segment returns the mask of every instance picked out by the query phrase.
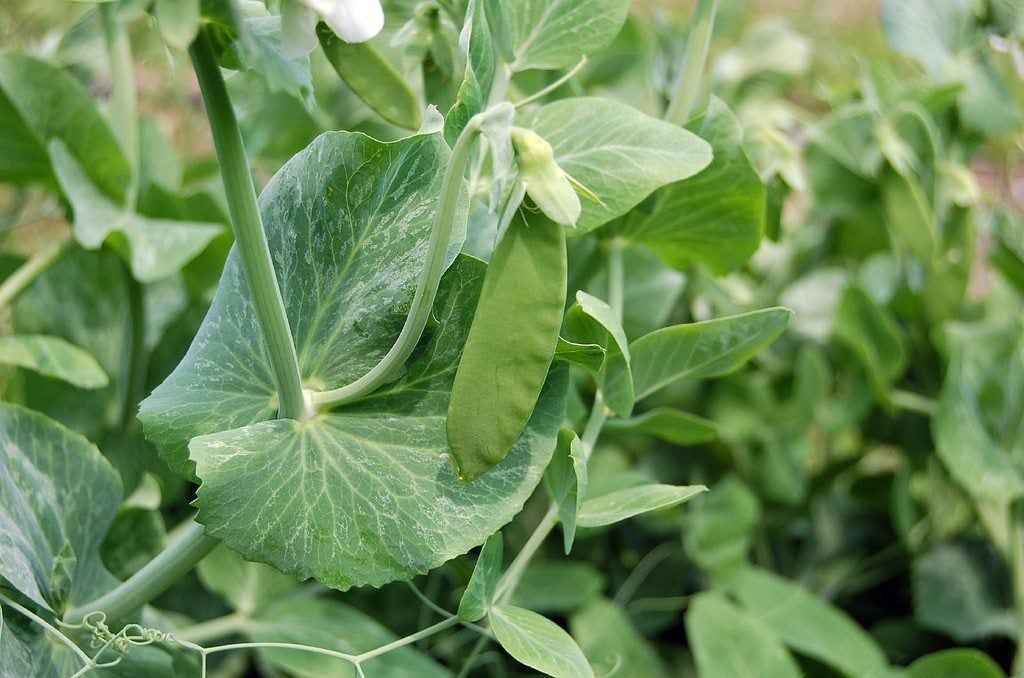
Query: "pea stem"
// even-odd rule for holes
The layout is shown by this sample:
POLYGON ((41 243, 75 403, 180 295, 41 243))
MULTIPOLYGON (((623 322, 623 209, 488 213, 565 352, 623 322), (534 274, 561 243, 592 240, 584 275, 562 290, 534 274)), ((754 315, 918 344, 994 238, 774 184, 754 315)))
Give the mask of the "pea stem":
POLYGON ((683 126, 692 114, 703 84, 704 73, 714 28, 715 18, 718 6, 718 0, 698 0, 694 14, 691 20, 691 26, 675 88, 675 93, 664 116, 667 121, 683 126))
POLYGON ((190 47, 190 52, 205 104, 219 161, 238 253, 253 299, 257 318, 268 349, 279 398, 279 414, 282 418, 303 419, 308 413, 303 393, 296 351, 282 295, 277 278, 258 206, 254 182, 250 171, 237 121, 205 27, 190 47))
POLYGON ((220 543, 218 539, 205 535, 203 526, 192 522, 180 537, 128 579, 107 593, 94 600, 74 608, 65 614, 64 622, 68 624, 80 624, 90 612, 103 611, 109 620, 115 621, 143 606, 168 588, 188 572, 220 543))
POLYGON ((440 202, 428 245, 428 250, 409 314, 394 345, 375 367, 354 382, 342 387, 312 394, 312 402, 317 408, 326 409, 355 401, 369 394, 392 379, 412 353, 420 339, 429 317, 445 267, 447 252, 454 229, 464 174, 470 159, 473 146, 481 130, 480 115, 470 121, 457 140, 443 180, 440 202))
POLYGON ((72 240, 66 240, 28 259, 7 278, 0 285, 0 308, 7 307, 44 272, 59 259, 69 248, 72 240))

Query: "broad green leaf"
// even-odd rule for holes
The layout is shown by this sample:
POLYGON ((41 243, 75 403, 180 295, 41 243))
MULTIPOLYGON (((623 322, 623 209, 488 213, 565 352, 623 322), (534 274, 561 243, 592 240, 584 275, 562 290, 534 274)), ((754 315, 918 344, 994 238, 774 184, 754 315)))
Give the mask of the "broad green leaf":
POLYGON ((1005 674, 997 663, 982 651, 970 648, 953 648, 932 653, 915 660, 907 669, 907 678, 934 678, 939 675, 948 678, 1003 678, 1005 674))
POLYGON ((940 545, 913 560, 912 585, 915 617, 925 627, 948 635, 962 643, 970 643, 993 636, 1016 637, 1018 630, 1018 622, 1012 609, 1012 596, 1005 565, 989 547, 981 544, 952 542, 940 545))
POLYGON ((599 372, 605 363, 606 351, 602 345, 577 343, 559 337, 555 353, 555 359, 577 365, 593 372, 599 372))
POLYGON ((317 26, 317 34, 322 48, 330 63, 345 82, 360 99, 390 123, 409 130, 418 130, 423 123, 423 109, 416 95, 402 76, 388 60, 369 42, 349 43, 336 36, 324 22, 317 26))
POLYGON ((99 546, 121 499, 121 486, 116 473, 90 442, 44 416, 16 405, 0 404, 0 437, 4 462, 0 467, 0 575, 16 590, 42 607, 60 612, 67 606, 86 602, 112 581, 99 559, 99 546))
POLYGON ((605 424, 605 430, 612 431, 638 432, 647 434, 676 445, 693 445, 715 440, 718 435, 718 428, 715 422, 693 414, 665 407, 652 409, 640 415, 625 419, 612 419, 605 424))
POLYGON ((888 42, 896 51, 919 60, 930 73, 941 76, 948 60, 967 46, 974 20, 974 4, 972 0, 883 0, 882 5, 882 23, 888 42))
POLYGON ((615 603, 603 597, 596 597, 570 617, 570 629, 590 663, 603 675, 614 673, 624 676, 662 676, 669 675, 654 648, 637 630, 623 610, 615 603))
POLYGON ((932 427, 936 443, 936 453, 951 475, 970 496, 1002 505, 1007 505, 1024 495, 1024 479, 1018 466, 1007 451, 1000 446, 986 428, 982 407, 981 396, 968 371, 967 358, 961 349, 954 352, 948 368, 939 403, 939 409, 932 421, 932 427))
POLYGON ((223 230, 219 225, 145 218, 116 204, 96 187, 61 140, 53 140, 48 148, 58 180, 74 211, 74 234, 77 241, 86 249, 98 249, 115 233, 120 234, 126 241, 133 276, 141 282, 153 282, 177 272, 200 253, 223 230))
MULTIPOLYGON (((533 130, 552 145, 558 166, 598 197, 601 201, 582 200, 583 211, 575 229, 570 229, 570 236, 586 233, 628 212, 661 186, 686 179, 704 170, 712 160, 711 148, 705 141, 688 131, 646 115, 627 105, 599 98, 585 97, 561 100, 544 106, 516 123, 533 130), (614 166, 615 172, 606 171, 614 166)), ((592 0, 587 5, 601 4, 592 0)))
POLYGON ((282 573, 271 566, 256 562, 247 562, 226 546, 221 545, 200 562, 197 572, 205 587, 222 597, 236 610, 250 616, 255 614, 294 590, 300 584, 296 579, 282 573))
POLYGON ((492 608, 488 617, 496 639, 511 656, 521 663, 555 678, 584 678, 595 675, 583 653, 570 635, 553 622, 534 612, 513 606, 500 605, 492 608))
POLYGON ((485 8, 486 3, 481 0, 471 0, 466 15, 466 24, 463 34, 466 40, 466 66, 455 104, 445 118, 445 138, 453 147, 459 136, 471 118, 486 108, 496 69, 494 49, 485 8))
MULTIPOLYGON (((314 646, 354 655, 376 649, 397 639, 396 635, 366 614, 336 600, 297 597, 275 604, 259 613, 247 627, 245 633, 252 642, 285 642, 314 646)), ((351 663, 343 659, 297 650, 262 648, 257 651, 270 666, 301 678, 354 678, 358 675, 351 663)), ((403 678, 440 678, 450 674, 427 656, 407 645, 363 663, 365 675, 403 678)))
POLYGON ((889 390, 906 368, 906 353, 899 327, 887 311, 881 308, 874 300, 858 287, 850 286, 842 294, 837 308, 833 336, 837 342, 849 348, 863 365, 878 397, 888 403, 889 390))
POLYGON ((630 343, 633 379, 637 401, 676 381, 705 379, 725 375, 738 369, 763 348, 775 340, 785 329, 792 315, 788 309, 772 308, 708 321, 674 326, 655 331, 630 343))
POLYGON ((153 12, 161 35, 168 44, 179 49, 187 49, 194 39, 199 29, 200 19, 201 0, 156 0, 153 7, 153 12))
POLYGON ((753 531, 762 517, 758 497, 735 476, 730 475, 714 484, 708 493, 693 502, 693 507, 689 514, 689 526, 685 542, 687 554, 699 565, 714 576, 727 577, 735 572, 748 561, 748 553, 752 545, 753 531))
POLYGON ((559 337, 567 287, 567 256, 563 228, 545 219, 528 224, 524 219, 514 219, 499 243, 489 264, 483 287, 452 389, 447 419, 447 438, 452 451, 452 467, 461 482, 474 481, 502 461, 519 438, 533 411, 551 365, 559 337))
POLYGON ((0 181, 19 183, 40 182, 56 186, 47 150, 51 141, 55 139, 62 141, 93 181, 107 195, 120 198, 131 181, 131 169, 120 148, 118 141, 85 88, 70 75, 47 63, 26 55, 12 53, 0 55, 0 181))
POLYGON ((42 412, 92 439, 98 439, 108 428, 120 425, 124 417, 125 383, 123 378, 131 337, 130 320, 129 279, 124 265, 118 256, 106 250, 91 252, 73 248, 38 278, 19 298, 14 307, 14 325, 16 334, 54 336, 65 340, 92 355, 111 382, 105 388, 87 391, 32 373, 24 373, 22 387, 24 405, 42 412))
POLYGON ((565 554, 569 555, 574 540, 578 518, 586 493, 588 483, 586 455, 581 442, 573 430, 564 429, 559 432, 555 450, 544 476, 544 481, 553 504, 558 508, 559 520, 562 526, 565 554))
POLYGON ((739 675, 748 678, 797 678, 802 675, 795 661, 769 627, 761 622, 757 616, 746 614, 718 593, 699 593, 691 602, 686 618, 686 630, 699 674, 703 678, 734 678, 739 675))
POLYGON ((301 422, 274 420, 194 439, 190 448, 201 483, 196 501, 200 523, 247 559, 263 561, 300 578, 313 577, 339 590, 363 584, 379 585, 425 572, 481 543, 518 513, 538 483, 551 454, 564 407, 566 370, 556 368, 522 437, 502 463, 478 482, 463 484, 451 473, 445 431, 445 415, 459 352, 464 344, 483 275, 481 262, 464 258, 447 275, 434 310, 440 326, 403 378, 357 404, 301 422))
POLYGON ((549 613, 562 614, 574 611, 602 592, 605 586, 604 577, 593 565, 587 562, 564 559, 556 560, 534 560, 527 566, 513 594, 511 601, 514 605, 532 610, 539 613, 549 613))
POLYGON ((707 490, 705 486, 676 486, 660 484, 649 484, 615 491, 586 500, 579 513, 578 522, 579 527, 599 527, 613 524, 647 512, 667 509, 685 502, 707 490))
POLYGON ((109 379, 94 358, 83 350, 58 337, 35 335, 18 335, 14 336, 0 337, 0 363, 29 369, 47 377, 61 380, 83 389, 98 389, 109 385, 109 379))
POLYGON ((576 302, 566 314, 565 324, 572 336, 603 345, 607 345, 608 353, 604 369, 599 376, 599 381, 605 400, 613 412, 621 416, 627 416, 631 413, 634 403, 634 391, 630 366, 630 357, 627 337, 617 313, 605 302, 583 291, 577 291, 576 302))
POLYGON ((739 572, 730 583, 730 589, 746 612, 772 630, 777 637, 795 651, 814 658, 850 676, 865 676, 883 673, 888 663, 885 655, 874 639, 844 612, 813 595, 798 584, 788 581, 770 572, 750 567, 739 572))
POLYGON ((614 39, 625 21, 629 6, 629 0, 508 0, 509 27, 515 58, 510 66, 515 70, 567 68, 576 64, 585 56, 597 54, 614 39))
POLYGON ((696 175, 692 171, 656 193, 649 212, 641 211, 627 219, 618 229, 623 238, 649 246, 668 264, 680 270, 686 270, 695 263, 704 264, 717 273, 727 273, 740 267, 757 251, 764 228, 766 209, 765 187, 744 151, 742 126, 725 104, 714 98, 705 115, 690 128, 710 143, 715 158, 707 168, 707 154, 696 175))
MULTIPOLYGON (((450 153, 438 135, 421 135, 386 144, 358 134, 341 132, 322 135, 281 170, 263 191, 260 207, 306 386, 318 390, 343 386, 366 374, 389 351, 405 320, 422 266, 436 211, 436 198, 450 153)), ((140 413, 147 435, 175 471, 187 475, 193 474, 186 447, 192 438, 273 418, 277 412, 274 380, 236 251, 228 259, 210 311, 181 364, 143 404, 140 413)), ((460 213, 450 257, 460 245, 466 216, 460 213)))
POLYGON ((458 606, 458 616, 462 619, 469 621, 477 621, 485 617, 491 605, 502 572, 503 558, 503 537, 500 531, 487 539, 480 551, 473 573, 458 606))

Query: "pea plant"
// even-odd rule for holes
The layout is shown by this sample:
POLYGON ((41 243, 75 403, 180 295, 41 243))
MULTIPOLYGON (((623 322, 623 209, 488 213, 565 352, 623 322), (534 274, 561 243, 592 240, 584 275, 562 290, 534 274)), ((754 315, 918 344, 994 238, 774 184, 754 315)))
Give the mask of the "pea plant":
POLYGON ((1024 220, 1019 203, 1024 96, 1024 11, 1008 0, 883 0, 866 39, 829 40, 822 24, 794 26, 728 1, 702 0, 663 12, 628 0, 93 0, 37 9, 31 0, 11 15, 0 60, 0 364, 0 676, 507 676, 535 672, 555 676, 997 676, 1019 670, 1024 607, 1023 469, 1024 415, 1024 220), (41 15, 44 39, 22 36, 41 15))

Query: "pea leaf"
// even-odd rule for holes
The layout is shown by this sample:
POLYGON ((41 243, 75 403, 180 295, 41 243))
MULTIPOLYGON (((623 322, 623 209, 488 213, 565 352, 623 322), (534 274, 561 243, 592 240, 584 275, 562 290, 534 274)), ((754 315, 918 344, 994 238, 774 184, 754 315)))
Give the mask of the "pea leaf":
POLYGON ((35 335, 0 337, 0 364, 12 365, 32 370, 45 376, 62 380, 74 386, 85 389, 98 389, 108 385, 109 379, 97 362, 90 354, 64 340, 57 337, 35 335))
POLYGON ((124 370, 131 339, 129 281, 125 266, 118 256, 107 250, 87 251, 75 248, 65 254, 33 283, 18 299, 14 308, 14 323, 17 334, 54 336, 73 344, 92 356, 110 380, 106 387, 86 391, 35 373, 25 373, 22 380, 23 404, 42 412, 90 438, 98 438, 108 429, 123 421, 125 393, 124 370))
POLYGON ((83 168, 75 161, 67 147, 59 140, 53 140, 49 148, 54 169, 61 187, 71 204, 74 212, 74 234, 77 241, 86 249, 97 249, 114 233, 122 234, 127 243, 132 274, 139 282, 153 282, 175 273, 204 250, 207 246, 222 230, 219 225, 146 218, 115 204, 91 183, 83 168))
POLYGON ((197 569, 200 578, 206 587, 219 595, 231 604, 233 608, 247 615, 252 616, 288 594, 298 586, 299 582, 268 565, 256 562, 247 562, 236 553, 222 544, 202 560, 197 569))
POLYGON ((792 315, 787 309, 773 308, 708 321, 674 326, 655 331, 631 343, 632 372, 637 401, 676 381, 704 379, 724 375, 738 369, 759 351, 777 338, 786 327, 792 315))
POLYGON ((123 198, 125 187, 131 184, 132 172, 115 136, 85 88, 70 75, 46 62, 26 55, 12 53, 0 55, 0 181, 19 183, 44 183, 56 187, 56 179, 52 171, 47 149, 53 139, 61 140, 96 185, 105 193, 116 198, 123 198))
POLYGON ((877 396, 884 402, 889 402, 889 390, 906 368, 906 354, 899 328, 894 319, 867 294, 858 287, 850 286, 843 292, 838 304, 833 335, 837 342, 849 348, 863 365, 877 396))
POLYGON ((967 37, 974 21, 974 6, 971 0, 940 0, 936 2, 929 0, 885 0, 882 4, 882 24, 889 44, 898 52, 918 59, 930 73, 940 74, 946 62, 967 45, 967 37))
POLYGON ((567 68, 577 63, 585 56, 597 54, 614 39, 625 21, 629 6, 629 0, 508 0, 509 27, 515 59, 510 66, 515 70, 567 68))
POLYGON ((465 341, 483 274, 481 262, 464 258, 447 276, 434 310, 441 326, 402 378, 359 404, 302 422, 275 420, 193 439, 190 451, 202 484, 197 492, 198 521, 247 559, 263 561, 300 578, 314 577, 329 586, 342 589, 365 584, 379 585, 425 572, 479 544, 517 514, 539 481, 550 457, 564 405, 566 370, 555 370, 522 437, 503 462, 476 483, 463 484, 450 472, 445 434, 445 418, 457 357, 465 341))
POLYGON ((623 431, 644 433, 676 445, 692 445, 715 440, 718 435, 718 428, 715 422, 693 414, 669 408, 655 408, 640 415, 625 419, 611 419, 604 425, 607 431, 623 431))
POLYGON ((423 123, 423 109, 417 97, 403 77, 392 65, 370 42, 348 43, 336 36, 324 22, 317 26, 318 39, 328 60, 352 91, 365 103, 390 123, 409 130, 418 130, 423 123))
MULTIPOLYGON (((275 604, 258 614, 245 632, 252 642, 286 642, 314 646, 354 655, 373 650, 397 639, 396 635, 369 616, 336 600, 296 597, 275 604)), ((288 674, 305 678, 317 678, 321 676, 355 677, 357 673, 352 664, 346 660, 310 652, 275 648, 260 648, 258 653, 270 665, 288 674)), ((448 672, 428 657, 407 645, 363 663, 365 674, 411 678, 448 676, 448 672)))
MULTIPOLYGON (((261 210, 306 386, 317 389, 332 388, 347 384, 369 371, 389 351, 404 322, 423 263, 449 152, 438 135, 423 135, 385 144, 359 134, 343 132, 322 135, 287 164, 266 187, 261 198, 261 210)), ((174 470, 187 476, 193 474, 186 447, 195 436, 236 428, 272 418, 277 411, 274 381, 237 253, 230 254, 210 311, 181 364, 141 406, 140 416, 148 436, 174 470)), ((460 244, 466 217, 461 212, 450 254, 453 259, 460 244)))
POLYGON ((570 635, 553 622, 534 612, 513 606, 501 605, 492 608, 488 618, 496 638, 503 648, 516 660, 532 668, 557 678, 582 678, 595 675, 583 653, 570 635))
POLYGON ((86 602, 113 579, 99 560, 99 546, 121 499, 121 485, 115 472, 90 442, 42 415, 13 404, 0 404, 0 435, 5 463, 0 466, 0 575, 16 590, 40 606, 59 612, 67 606, 86 602))
POLYGON ((747 562, 753 531, 762 517, 758 497, 735 476, 729 475, 716 483, 706 495, 696 500, 689 515, 690 521, 685 543, 687 553, 696 563, 714 576, 729 577, 747 562))
POLYGON ((606 354, 605 348, 597 344, 590 344, 576 343, 559 337, 555 353, 555 359, 562 360, 569 363, 577 365, 593 372, 599 372, 604 365, 606 354))
POLYGON ((201 16, 201 0, 155 0, 153 11, 160 34, 168 44, 179 49, 187 49, 197 34, 201 16))
POLYGON ((459 604, 458 611, 458 617, 468 621, 478 621, 486 615, 494 595, 502 570, 503 546, 503 537, 499 531, 487 539, 481 550, 469 582, 459 604))
POLYGON ((583 291, 578 291, 575 304, 567 312, 565 322, 567 328, 574 337, 581 337, 586 341, 591 341, 603 345, 609 344, 609 337, 613 340, 609 346, 605 367, 598 377, 606 401, 611 409, 620 416, 628 416, 634 404, 634 391, 630 367, 630 357, 627 338, 617 313, 605 302, 583 291))
POLYGON ((605 586, 604 577, 593 565, 587 562, 563 559, 557 560, 534 560, 527 566, 512 596, 512 603, 517 606, 529 609, 539 613, 566 613, 577 609, 602 592, 605 586))
POLYGON ((741 267, 758 248, 763 230, 766 211, 766 190, 744 150, 742 126, 725 104, 714 98, 704 116, 691 126, 692 130, 711 144, 714 156, 709 166, 706 161, 685 176, 674 179, 675 183, 657 192, 649 211, 642 210, 625 221, 619 229, 623 238, 649 246, 669 265, 684 270, 694 263, 704 264, 717 273, 726 273, 741 267))
POLYGON ((790 582, 770 572, 749 567, 739 572, 731 582, 730 589, 747 613, 767 626, 781 640, 799 653, 818 659, 847 675, 876 675, 884 673, 888 664, 885 655, 874 639, 843 612, 815 596, 796 583, 790 582))
POLYGON ((649 484, 615 491, 587 500, 580 510, 578 521, 579 527, 597 527, 610 525, 647 512, 667 509, 685 502, 708 490, 703 486, 676 486, 660 484, 649 484))
POLYGON ((600 202, 582 200, 583 212, 570 236, 586 233, 629 211, 661 186, 686 179, 700 172, 712 161, 711 146, 689 131, 646 115, 627 105, 604 99, 583 97, 562 100, 548 104, 523 118, 518 124, 531 128, 551 144, 560 167, 599 198, 600 202), (615 173, 607 171, 608 167, 616 167, 615 173))
POLYGON ((449 144, 454 146, 456 140, 471 118, 485 109, 495 75, 496 65, 494 49, 485 8, 485 3, 481 0, 471 0, 466 15, 466 23, 463 34, 466 38, 466 68, 457 96, 456 102, 445 118, 445 137, 449 144))
POLYGON ((996 662, 982 651, 970 648, 954 648, 931 653, 916 660, 907 668, 907 678, 931 678, 935 676, 957 676, 961 678, 1002 678, 1005 674, 996 662))
POLYGON ((588 481, 586 456, 581 442, 575 432, 565 429, 559 432, 555 451, 544 476, 544 481, 553 504, 557 507, 563 533, 565 553, 569 555, 574 540, 578 518, 586 493, 588 481))
POLYGON ((735 676, 774 678, 797 678, 802 675, 796 663, 767 625, 761 623, 757 616, 745 614, 718 592, 700 593, 693 599, 686 617, 686 627, 699 674, 706 678, 731 678, 735 676))
POLYGON ((621 607, 608 599, 598 596, 589 601, 585 606, 570 617, 570 629, 588 660, 604 675, 614 672, 626 676, 657 676, 669 674, 654 648, 637 630, 621 607))

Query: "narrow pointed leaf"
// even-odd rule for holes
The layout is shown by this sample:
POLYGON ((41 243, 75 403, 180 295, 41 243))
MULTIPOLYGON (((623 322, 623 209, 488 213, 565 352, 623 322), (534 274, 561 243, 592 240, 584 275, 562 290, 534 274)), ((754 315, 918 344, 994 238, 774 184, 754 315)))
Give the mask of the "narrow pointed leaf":
POLYGON ((83 389, 98 389, 108 385, 109 379, 94 358, 83 350, 58 337, 23 335, 17 336, 0 337, 0 363, 30 369, 42 375, 58 379, 83 389))
POLYGON ((708 490, 703 486, 676 486, 660 484, 650 484, 618 490, 586 501, 580 511, 578 521, 579 527, 599 527, 613 524, 647 512, 667 509, 685 502, 708 490))
POLYGON ((458 616, 462 619, 468 621, 477 621, 485 617, 490 606, 499 580, 502 572, 503 544, 503 535, 499 532, 489 537, 482 547, 468 585, 460 601, 458 609, 458 616))
POLYGON ((582 678, 593 677, 594 673, 576 642, 558 625, 535 612, 507 605, 493 607, 489 615, 492 630, 501 646, 516 660, 530 667, 555 678, 582 678))
POLYGON ((627 337, 617 313, 605 302, 583 291, 578 291, 576 301, 566 314, 566 327, 572 335, 586 341, 592 341, 608 347, 608 355, 605 368, 599 376, 599 382, 606 402, 613 411, 620 416, 627 416, 631 413, 634 402, 634 390, 630 366, 630 356, 627 337))
POLYGON ((607 431, 625 431, 646 433, 666 442, 678 445, 692 445, 715 440, 718 435, 718 428, 715 422, 693 414, 669 408, 656 408, 640 415, 625 419, 612 419, 604 425, 607 431))
POLYGON ((554 454, 544 476, 545 483, 553 504, 558 508, 559 520, 562 526, 565 553, 569 555, 574 540, 578 517, 585 498, 588 483, 587 462, 582 444, 575 432, 565 429, 558 433, 558 439, 554 454))

